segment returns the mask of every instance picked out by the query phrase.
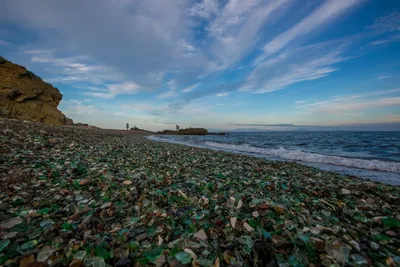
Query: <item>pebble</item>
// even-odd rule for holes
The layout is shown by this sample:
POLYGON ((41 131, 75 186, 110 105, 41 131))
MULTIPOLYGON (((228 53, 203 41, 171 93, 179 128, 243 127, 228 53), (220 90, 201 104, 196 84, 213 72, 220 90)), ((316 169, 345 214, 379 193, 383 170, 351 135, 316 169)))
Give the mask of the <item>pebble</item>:
POLYGON ((35 261, 35 256, 33 255, 28 255, 30 256, 23 257, 20 262, 19 266, 22 267, 27 267, 34 263, 35 261))
POLYGON ((136 240, 140 242, 145 240, 147 237, 148 236, 147 233, 145 233, 138 235, 136 238, 136 240))

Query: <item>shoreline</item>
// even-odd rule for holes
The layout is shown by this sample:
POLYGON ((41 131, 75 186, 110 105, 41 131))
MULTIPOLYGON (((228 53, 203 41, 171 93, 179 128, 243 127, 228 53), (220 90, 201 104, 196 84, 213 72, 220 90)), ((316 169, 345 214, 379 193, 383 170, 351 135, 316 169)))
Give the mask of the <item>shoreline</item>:
POLYGON ((63 262, 77 266, 95 261, 96 266, 112 265, 161 266, 166 262, 173 266, 190 263, 194 266, 206 266, 251 265, 261 261, 270 263, 314 265, 325 264, 385 263, 399 260, 400 187, 353 178, 290 162, 279 162, 225 152, 146 140, 144 135, 111 130, 48 126, 34 123, 0 120, 1 145, 0 186, 5 189, 0 191, 0 264, 50 262, 63 262))
MULTIPOLYGON (((158 142, 162 142, 198 148, 207 149, 214 151, 221 151, 236 154, 263 159, 268 161, 285 162, 293 162, 301 165, 320 169, 320 170, 339 174, 352 177, 357 177, 360 179, 396 186, 400 186, 400 173, 387 170, 381 170, 342 165, 331 163, 323 163, 316 161, 306 161, 299 159, 300 160, 293 159, 281 158, 277 156, 272 156, 268 154, 263 154, 247 151, 230 149, 228 143, 222 143, 222 145, 228 145, 228 148, 223 148, 221 145, 217 146, 207 146, 207 142, 204 144, 193 143, 172 139, 163 138, 156 135, 150 135, 145 137, 147 139, 158 142)), ((324 157, 339 157, 339 156, 319 154, 304 152, 300 153, 312 155, 315 154, 324 157)), ((342 160, 359 160, 363 161, 366 159, 362 159, 342 156, 342 160)), ((264 148, 251 147, 256 150, 264 148)), ((382 164, 387 162, 379 160, 382 164)), ((399 163, 394 161, 388 163, 399 163)))

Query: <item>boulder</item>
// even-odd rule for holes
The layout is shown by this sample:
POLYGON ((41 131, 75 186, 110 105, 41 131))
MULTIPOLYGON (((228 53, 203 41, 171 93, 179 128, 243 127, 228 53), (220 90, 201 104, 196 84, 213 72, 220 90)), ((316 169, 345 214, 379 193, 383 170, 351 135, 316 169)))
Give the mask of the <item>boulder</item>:
POLYGON ((62 98, 62 94, 55 88, 51 85, 45 82, 39 77, 22 66, 13 63, 0 56, 0 116, 15 119, 41 122, 46 124, 61 125, 72 125, 73 121, 67 117, 60 111, 57 108, 62 98))

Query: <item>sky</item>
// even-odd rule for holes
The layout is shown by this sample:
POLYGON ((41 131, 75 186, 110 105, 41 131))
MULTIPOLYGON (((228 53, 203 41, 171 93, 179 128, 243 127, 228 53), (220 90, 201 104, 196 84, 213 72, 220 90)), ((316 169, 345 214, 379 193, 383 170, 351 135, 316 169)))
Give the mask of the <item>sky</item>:
POLYGON ((150 130, 174 129, 177 123, 181 128, 196 127, 225 130, 239 129, 289 130, 314 126, 322 127, 358 127, 371 130, 400 129, 400 0, 158 0, 76 0, 60 1, 2 0, 0 6, 0 54, 9 60, 26 67, 60 90, 64 97, 59 106, 61 111, 76 122, 82 122, 106 128, 124 128, 127 122, 132 126, 150 130))

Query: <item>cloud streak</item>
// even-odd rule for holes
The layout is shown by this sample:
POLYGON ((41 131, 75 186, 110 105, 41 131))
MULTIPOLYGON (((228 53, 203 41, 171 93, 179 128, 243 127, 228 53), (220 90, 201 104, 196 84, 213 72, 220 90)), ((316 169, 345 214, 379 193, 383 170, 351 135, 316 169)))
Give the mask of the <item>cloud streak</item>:
POLYGON ((297 108, 307 110, 310 112, 321 114, 348 114, 352 112, 356 112, 386 107, 400 107, 400 88, 395 89, 376 91, 362 93, 358 94, 338 96, 327 100, 316 102, 306 104, 297 106, 297 108))
POLYGON ((271 54, 276 52, 280 50, 295 40, 319 28, 325 24, 332 22, 335 18, 361 2, 363 0, 329 0, 319 7, 308 16, 303 19, 293 27, 278 36, 273 40, 264 46, 264 51, 271 54))

